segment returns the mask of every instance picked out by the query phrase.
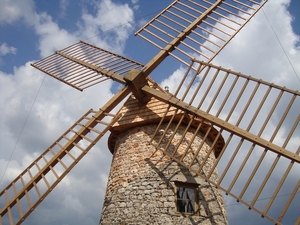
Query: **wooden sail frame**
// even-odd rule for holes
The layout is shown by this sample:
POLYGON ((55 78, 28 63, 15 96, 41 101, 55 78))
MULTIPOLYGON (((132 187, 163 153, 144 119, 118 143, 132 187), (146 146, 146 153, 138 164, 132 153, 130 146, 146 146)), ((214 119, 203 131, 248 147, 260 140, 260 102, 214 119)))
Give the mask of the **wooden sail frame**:
POLYGON ((168 55, 170 55, 188 67, 191 58, 194 58, 196 54, 198 59, 206 62, 210 62, 250 20, 268 0, 257 1, 249 0, 243 2, 239 0, 230 0, 226 1, 220 0, 214 0, 184 1, 176 0, 155 17, 138 30, 135 34, 144 39, 162 51, 166 51, 168 55))
MULTIPOLYGON (((197 87, 195 92, 190 95, 189 103, 185 102, 188 90, 190 91, 196 76, 200 76, 196 71, 191 78, 188 85, 183 88, 184 92, 180 98, 177 96, 182 86, 180 84, 174 95, 158 92, 146 86, 142 89, 171 106, 183 111, 190 115, 190 123, 182 123, 185 114, 181 114, 182 119, 175 118, 176 112, 172 120, 170 118, 168 124, 177 123, 178 128, 181 123, 189 128, 198 124, 197 131, 203 125, 204 121, 210 123, 211 128, 204 133, 203 143, 210 138, 208 135, 212 129, 217 129, 219 132, 206 156, 215 151, 217 141, 219 136, 225 137, 225 144, 212 168, 208 174, 203 175, 202 169, 205 164, 206 160, 204 159, 202 164, 195 165, 197 160, 196 156, 200 152, 201 146, 197 149, 194 157, 189 161, 187 156, 190 150, 192 143, 189 144, 184 152, 177 153, 177 149, 170 151, 169 145, 161 144, 161 141, 171 143, 173 136, 167 135, 168 126, 164 129, 164 133, 160 135, 160 139, 157 143, 152 140, 160 129, 162 131, 162 124, 170 108, 165 109, 165 113, 157 127, 156 132, 150 142, 157 149, 183 166, 209 182, 240 202, 267 218, 276 224, 281 224, 283 216, 289 207, 299 188, 300 181, 294 180, 294 186, 288 187, 288 191, 291 195, 282 206, 278 218, 274 218, 268 214, 271 207, 275 205, 278 207, 274 202, 283 186, 286 179, 292 176, 292 167, 294 174, 300 167, 300 146, 296 146, 290 142, 298 137, 296 131, 300 129, 300 114, 294 113, 295 107, 300 106, 300 92, 291 90, 226 69, 202 62, 194 59, 190 65, 188 71, 192 71, 195 63, 198 65, 198 71, 201 71, 204 75, 199 83, 200 86, 207 78, 210 85, 204 88, 205 94, 200 94, 201 88, 197 87), (277 96, 271 96, 276 103, 262 121, 260 120, 257 125, 258 134, 249 131, 259 116, 258 115, 269 94, 274 89, 278 90, 277 96), (221 110, 226 107, 226 103, 236 84, 236 79, 243 79, 246 85, 240 89, 235 102, 226 113, 227 119, 219 119, 221 110), (217 115, 211 114, 211 105, 217 100, 222 88, 227 88, 224 84, 230 76, 234 76, 231 87, 226 91, 227 95, 221 97, 223 102, 218 107, 217 115), (274 115, 280 111, 282 115, 270 136, 269 140, 261 137, 268 124, 274 115), (241 126, 240 124, 244 117, 255 95, 261 95, 261 102, 257 103, 258 107, 249 109, 254 112, 252 118, 247 118, 249 124, 241 126), (257 202, 266 186, 273 192, 264 208, 256 207, 257 202), (236 124, 229 122, 230 118, 239 102, 237 101, 245 101, 245 105, 240 114, 236 124), (269 168, 265 178, 257 183, 257 190, 251 183, 262 168, 269 168), (290 130, 286 130, 287 135, 280 143, 275 141, 280 129, 291 121, 290 130), (219 182, 215 182, 210 177, 213 171, 222 161, 226 166, 223 170, 219 170, 220 174, 219 182), (203 99, 213 99, 208 107, 203 110, 201 106, 203 101, 198 99, 198 106, 193 105, 193 99, 196 94, 203 99), (246 102, 242 96, 250 82, 255 83, 249 97, 246 102), (283 171, 278 183, 269 185, 273 179, 269 179, 279 170, 283 171), (215 92, 210 96, 208 96, 209 87, 213 86, 215 81, 219 87, 214 87, 215 92), (282 108, 278 107, 282 102, 286 102, 286 107, 282 108), (233 175, 231 168, 234 165, 238 165, 233 175), (209 70, 214 70, 209 79, 207 75, 209 70), (259 90, 259 86, 266 86, 263 88, 264 94, 259 90), (239 190, 233 190, 236 185, 240 186, 239 190), (272 163, 268 162, 270 158, 274 158, 272 163), (289 144, 292 149, 288 150, 286 148, 289 144), (244 193, 251 192, 250 197, 244 193), (255 154, 255 159, 250 157, 255 154), (223 73, 223 81, 220 74, 223 73), (241 157, 243 157, 242 163, 240 163, 241 157), (243 180, 241 176, 248 178, 243 180), (219 80, 214 79, 217 75, 219 80), (285 94, 285 98, 281 97, 285 94)), ((184 84, 184 77, 181 83, 184 84)))
POLYGON ((135 61, 103 49, 82 41, 70 46, 47 57, 30 65, 53 77, 81 91, 92 86, 111 78, 115 79, 120 78, 116 81, 125 84, 121 77, 127 74, 132 69, 141 69, 144 65, 135 61), (112 74, 115 76, 110 76, 112 74))
POLYGON ((5 221, 10 224, 21 224, 30 214, 59 183, 71 170, 104 135, 110 128, 122 115, 115 115, 109 113, 122 99, 128 95, 130 89, 124 88, 118 94, 114 95, 112 99, 107 104, 97 111, 91 109, 86 113, 63 134, 15 179, 5 188, 0 193, 0 198, 4 200, 5 204, 0 211, 0 225, 5 221))
MULTIPOLYGON (((131 92, 143 102, 153 97, 185 112, 190 116, 191 123, 200 124, 204 121, 209 122, 214 128, 219 130, 219 135, 224 135, 227 139, 223 149, 219 155, 214 168, 229 150, 225 150, 232 140, 236 140, 239 144, 229 159, 228 166, 224 170, 217 184, 209 179, 210 174, 206 174, 203 178, 255 211, 279 225, 281 220, 299 189, 299 179, 280 214, 276 219, 268 214, 276 197, 294 165, 299 165, 299 147, 291 150, 286 149, 290 139, 294 137, 295 131, 299 126, 299 115, 294 118, 295 124, 291 126, 284 142, 279 145, 274 140, 285 119, 299 100, 299 92, 291 90, 259 80, 222 68, 208 64, 267 1, 258 2, 253 0, 247 0, 248 5, 238 0, 221 1, 201 0, 184 2, 179 0, 174 2, 155 18, 144 26, 137 34, 156 46, 160 49, 159 53, 144 66, 142 64, 84 42, 80 42, 37 62, 32 65, 51 76, 79 90, 84 89, 108 79, 112 79, 126 85, 95 115, 89 118, 87 124, 74 123, 82 127, 79 133, 75 132, 73 137, 69 140, 65 133, 61 138, 67 140, 66 144, 59 144, 60 139, 53 144, 59 146, 59 154, 53 154, 53 158, 49 162, 43 154, 17 178, 0 193, 0 197, 5 199, 6 205, 0 210, 0 221, 6 215, 10 224, 15 224, 12 211, 18 211, 19 215, 17 224, 21 223, 29 214, 73 167, 85 153, 78 158, 70 156, 70 149, 79 148, 76 142, 82 138, 91 143, 83 152, 89 150, 103 135, 111 126, 118 117, 114 115, 112 122, 106 125, 103 130, 95 130, 93 126, 103 122, 102 119, 120 102, 131 92), (177 91, 172 95, 157 90, 147 85, 146 78, 169 54, 174 57, 182 63, 189 66, 188 71, 195 71, 194 76, 194 81, 199 73, 204 73, 208 68, 216 71, 204 92, 204 96, 199 105, 195 105, 191 99, 184 99, 190 88, 182 88, 182 84, 186 81, 184 77, 177 91), (246 80, 243 90, 239 93, 233 107, 228 112, 232 114, 249 82, 255 83, 249 99, 236 124, 231 123, 230 116, 224 119, 219 118, 220 112, 215 113, 211 110, 229 74, 246 80), (262 132, 257 133, 250 131, 254 121, 272 89, 278 90, 274 106, 265 122, 267 123, 283 95, 291 96, 289 103, 270 139, 262 138, 262 132), (271 176, 281 157, 289 160, 289 164, 274 191, 266 207, 262 209, 256 206, 257 200, 271 176), (248 187, 263 162, 264 158, 269 153, 277 155, 254 197, 250 203, 244 199, 244 194, 248 191, 248 187), (237 194, 232 190, 244 169, 256 146, 261 150, 260 157, 256 163, 241 191, 237 194), (264 93, 264 99, 260 103, 255 112, 248 127, 240 126, 250 104, 260 86, 268 86, 264 93), (251 143, 244 161, 230 182, 228 187, 222 183, 228 174, 231 165, 236 159, 244 142, 251 143), (202 105, 211 90, 220 71, 224 72, 223 78, 213 97, 210 105, 204 109, 202 105), (52 163, 59 164, 64 156, 69 156, 73 161, 70 167, 66 166, 62 176, 57 176, 52 163), (182 31, 178 32, 177 26, 182 26, 179 21, 169 20, 178 25, 172 25, 162 22, 162 18, 168 19, 167 13, 174 15, 173 9, 180 12, 179 20, 186 21, 182 31), (202 30, 219 39, 216 43, 212 43, 203 37, 203 43, 196 40, 193 35, 202 37, 198 29, 202 30), (189 45, 189 43, 197 44, 207 51, 213 50, 204 43, 215 44, 216 48, 208 58, 204 53, 189 45), (56 181, 53 186, 46 183, 44 176, 50 171, 55 175, 56 181), (192 10, 188 4, 205 4, 205 12, 192 10), (169 37, 173 40, 161 39, 167 35, 161 25, 165 26, 177 34, 169 37), (46 194, 40 194, 37 185, 39 181, 44 181, 46 185, 46 194), (32 203, 28 194, 32 190, 36 190, 38 198, 36 202, 32 203), (188 62, 195 52, 205 58, 205 63, 194 58, 190 64, 188 62), (143 32, 147 32, 164 44, 160 46, 157 41, 144 38, 143 32), (23 211, 20 202, 22 198, 26 199, 30 207, 23 211), (91 139, 85 136, 90 132, 95 132, 99 135, 91 139), (234 32, 230 33, 216 25, 222 24, 234 32), (223 22, 221 18, 236 24, 232 27, 223 22), (22 178, 25 174, 29 176, 29 182, 22 182, 22 178), (44 160, 46 164, 42 169, 38 160, 44 160), (33 166, 37 172, 34 176, 30 171, 33 166), (207 18, 216 21, 215 25, 211 25, 207 18), (19 190, 16 186, 17 181, 22 184, 19 190), (220 37, 220 32, 228 36, 227 38, 220 37), (206 26, 210 26, 216 33, 211 32, 206 26), (186 93, 182 96, 176 95, 182 91, 186 93), (191 14, 191 10, 200 15, 191 14), (148 32, 149 26, 154 31, 148 32), (212 13, 219 16, 213 18, 212 13), (175 53, 180 51, 181 57, 175 53), (192 21, 186 17, 196 19, 192 21), (239 8, 234 4, 240 4, 239 8), (222 46, 217 42, 223 42, 222 46), (238 9, 243 15, 239 14, 238 9), (203 28, 202 24, 206 24, 203 28)), ((176 157, 176 152, 170 154, 166 148, 155 145, 163 153, 200 176, 201 164, 198 170, 192 167, 193 162, 186 164, 183 159, 176 157)), ((198 96, 199 90, 189 95, 198 96)), ((227 93, 232 92, 235 88, 230 88, 227 93)), ((221 108, 228 102, 227 98, 221 108)), ((263 122, 261 131, 265 130, 263 122)), ((71 128, 66 133, 73 132, 71 128)), ((188 87, 192 87, 192 82, 188 87)), ((231 87, 235 85, 233 81, 231 87)), ((47 152, 51 152, 48 148, 47 152)))

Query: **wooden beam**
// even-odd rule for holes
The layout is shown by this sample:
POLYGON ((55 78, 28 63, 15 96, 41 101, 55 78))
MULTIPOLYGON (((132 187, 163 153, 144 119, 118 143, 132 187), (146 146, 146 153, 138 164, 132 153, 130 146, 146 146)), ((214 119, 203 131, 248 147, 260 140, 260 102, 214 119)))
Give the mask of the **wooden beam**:
POLYGON ((247 140, 260 146, 276 153, 296 162, 300 163, 300 156, 293 153, 268 141, 249 132, 229 123, 207 113, 174 97, 162 92, 156 90, 145 85, 142 89, 143 91, 160 100, 191 114, 199 116, 201 118, 203 118, 209 122, 234 134, 247 140))
POLYGON ((61 52, 62 51, 56 51, 55 53, 64 57, 70 60, 88 68, 95 71, 112 79, 122 84, 126 84, 126 83, 122 76, 113 72, 107 70, 89 63, 86 62, 82 60, 78 59, 66 54, 61 52))

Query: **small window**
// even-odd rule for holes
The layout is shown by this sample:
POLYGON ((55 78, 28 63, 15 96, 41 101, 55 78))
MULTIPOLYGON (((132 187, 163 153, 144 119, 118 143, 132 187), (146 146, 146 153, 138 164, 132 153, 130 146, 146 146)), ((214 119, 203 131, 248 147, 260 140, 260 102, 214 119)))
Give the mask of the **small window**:
POLYGON ((195 213, 197 209, 197 198, 198 186, 197 184, 185 183, 177 182, 175 183, 176 187, 176 204, 177 212, 186 213, 195 213))

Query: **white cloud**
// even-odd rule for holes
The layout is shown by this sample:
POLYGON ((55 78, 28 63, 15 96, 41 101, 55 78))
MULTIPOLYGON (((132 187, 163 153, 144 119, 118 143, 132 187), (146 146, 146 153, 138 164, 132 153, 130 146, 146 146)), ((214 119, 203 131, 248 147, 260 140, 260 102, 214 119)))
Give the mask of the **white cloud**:
POLYGON ((3 43, 0 47, 0 56, 3 56, 7 54, 16 54, 17 50, 15 47, 9 46, 8 47, 7 43, 3 43))
MULTIPOLYGON (((103 88, 99 88, 101 84, 91 88, 81 93, 75 90, 71 89, 67 86, 56 81, 51 78, 46 78, 46 84, 43 84, 39 97, 35 102, 34 108, 32 113, 33 117, 28 119, 35 126, 30 128, 40 134, 45 133, 47 138, 43 142, 48 139, 52 139, 54 134, 53 129, 60 129, 59 127, 70 125, 70 121, 73 121, 73 116, 78 117, 92 106, 96 108, 100 107, 111 95, 110 88, 112 83, 107 81, 103 88), (95 100, 94 95, 100 96, 95 100), (75 97, 76 101, 69 100, 75 97), (67 111, 62 110, 67 107, 67 111)), ((1 119, 6 118, 1 125, 7 134, 16 139, 21 128, 22 124, 20 121, 24 121, 28 113, 43 79, 43 74, 30 66, 30 61, 24 65, 14 69, 14 74, 6 74, 0 71, 1 89, 0 101, 2 102, 1 107, 3 107, 1 119)), ((82 33, 73 34, 59 27, 48 14, 44 13, 39 14, 35 13, 33 2, 27 1, 27 7, 22 11, 23 4, 17 2, 3 1, 2 8, 8 8, 16 14, 13 18, 8 21, 13 22, 24 17, 28 18, 34 16, 35 19, 31 20, 31 24, 34 28, 39 38, 38 48, 42 57, 52 54, 56 50, 67 46, 77 41, 82 33)), ((115 4, 110 1, 99 2, 97 15, 94 19, 100 20, 100 26, 108 29, 120 24, 115 18, 116 15, 120 16, 124 16, 125 25, 115 33, 115 37, 118 42, 125 42, 132 28, 132 24, 126 24, 133 19, 133 12, 128 5, 115 4), (108 22, 111 19, 114 20, 113 26, 107 28, 104 22, 108 22)), ((101 37, 96 37, 96 42, 100 42, 116 51, 122 52, 123 48, 120 44, 115 47, 113 40, 102 40, 101 37)), ((8 46, 4 43, 0 48, 2 54, 15 53, 16 49, 12 47, 8 46)), ((29 139, 21 143, 25 145, 28 144, 27 149, 36 150, 29 148, 30 144, 36 141, 29 139)), ((88 30, 88 26, 80 28, 88 30)), ((92 19, 93 15, 88 14, 92 19)), ((12 149, 12 143, 9 148, 12 149)))
POLYGON ((139 8, 139 3, 138 5, 139 0, 131 0, 131 2, 134 6, 133 7, 134 10, 138 10, 139 8))
MULTIPOLYGON (((90 108, 94 108, 96 110, 104 104, 113 94, 110 92, 111 82, 106 82, 90 88, 82 92, 80 92, 57 81, 52 78, 47 77, 42 85, 43 74, 30 66, 30 62, 19 68, 15 68, 14 74, 0 74, 1 92, 0 100, 1 104, 1 133, 0 137, 1 145, 1 151, 0 174, 3 174, 9 158, 10 162, 1 183, 1 189, 9 182, 10 182, 53 142, 90 108), (24 124, 24 129, 17 144, 11 159, 10 156, 24 124), (24 122, 34 101, 34 103, 26 124, 24 122), (42 84, 40 92, 35 100, 39 87, 42 84)), ((108 173, 111 154, 107 149, 106 139, 104 138, 99 144, 90 151, 78 165, 57 188, 56 192, 52 193, 26 221, 24 224, 41 224, 45 218, 49 219, 47 223, 52 224, 56 221, 63 221, 67 218, 69 214, 74 215, 74 224, 83 224, 85 220, 90 222, 86 224, 95 224, 98 220, 105 188, 106 180, 102 181, 107 177, 103 175, 108 173), (83 207, 84 210, 78 215, 78 207, 83 207), (44 217, 38 217, 39 213, 43 213, 44 217), (55 219, 50 215, 58 215, 55 219), (72 203, 72 208, 68 203, 72 203), (91 175, 86 177, 87 173, 91 175)))
POLYGON ((114 49, 116 53, 121 53, 127 39, 132 32, 134 27, 133 24, 134 15, 133 11, 128 4, 121 4, 115 3, 110 0, 104 0, 96 4, 97 12, 96 16, 92 15, 87 12, 85 12, 82 16, 83 23, 80 23, 81 29, 79 32, 83 33, 83 38, 97 45, 106 49, 110 50, 114 49), (94 39, 95 36, 101 36, 97 39, 94 39))
POLYGON ((36 16, 35 28, 36 32, 36 33, 39 37, 39 48, 42 57, 45 57, 51 54, 56 50, 61 49, 77 41, 79 39, 76 36, 63 29, 59 28, 58 24, 54 23, 52 20, 51 16, 50 16, 45 13, 43 13, 36 16))
POLYGON ((277 1, 271 1, 267 2, 264 8, 255 15, 250 21, 222 51, 215 59, 214 63, 225 67, 229 67, 236 71, 272 82, 294 89, 299 89, 299 83, 281 47, 282 45, 299 76, 300 66, 298 62, 300 57, 299 38, 293 31, 291 25, 292 18, 287 11, 289 0, 279 0, 277 1), (274 35, 273 30, 275 31, 276 35, 274 35))
POLYGON ((23 20, 29 24, 33 22, 35 13, 34 10, 34 1, 30 0, 16 0, 12 1, 6 0, 0 0, 0 6, 1 4, 0 11, 0 24, 5 24, 5 23, 9 24, 13 23, 17 21, 23 20))
MULTIPOLYGON (((78 119, 91 108, 96 110, 103 106, 112 95, 111 91, 112 81, 106 81, 81 92, 74 89, 54 79, 47 76, 30 66, 30 61, 19 67, 15 67, 12 73, 5 73, 0 70, 0 141, 1 145, 0 176, 5 172, 3 179, 0 184, 1 189, 10 182, 53 142, 62 134, 78 119)), ((12 1, 0 0, 0 24, 8 24, 13 25, 21 21, 33 29, 39 39, 36 44, 41 56, 44 57, 81 39, 93 37, 92 42, 116 52, 122 53, 127 39, 133 28, 133 10, 126 4, 116 4, 110 1, 101 1, 96 4, 96 15, 86 12, 75 22, 82 25, 72 33, 60 27, 48 13, 36 13, 34 1, 12 1), (98 29, 106 32, 99 37, 98 29), (92 26, 97 21, 96 27, 92 26)), ((73 170, 38 208, 32 214, 23 224, 45 224, 45 218, 48 224, 58 223, 87 224, 96 224, 99 219, 111 158, 111 153, 107 150, 106 135, 82 160, 79 166, 73 170), (70 222, 64 222, 67 218, 70 222)), ((1 47, 1 54, 15 53, 16 49, 4 43, 1 47)), ((67 1, 60 1, 62 12, 67 5, 67 1)))
MULTIPOLYGON (((168 86, 171 93, 174 93, 178 87, 178 85, 182 79, 182 76, 183 78, 185 71, 186 73, 186 68, 184 67, 180 67, 180 68, 173 72, 174 73, 167 78, 163 80, 160 84, 161 88, 162 87, 168 86)), ((183 89, 185 89, 184 87, 183 89)))
POLYGON ((60 0, 59 3, 60 8, 61 12, 61 16, 60 14, 61 17, 65 17, 66 15, 69 4, 69 1, 67 0, 60 0))
MULTIPOLYGON (((0 10, 0 24, 5 23, 12 24, 18 21, 23 21, 28 25, 34 27, 36 33, 39 37, 39 43, 38 47, 43 58, 56 50, 61 49, 81 39, 83 40, 87 40, 91 43, 106 49, 122 54, 123 50, 125 46, 125 42, 133 31, 134 25, 133 21, 134 17, 133 9, 130 8, 128 4, 115 3, 110 0, 105 0, 95 3, 96 15, 91 14, 87 11, 83 12, 81 20, 73 22, 79 25, 78 30, 71 33, 59 27, 58 23, 55 23, 50 15, 44 12, 39 14, 35 12, 34 2, 32 0, 20 1, 12 1, 0 0, 0 5, 2 2, 2 6, 0 10)), ((66 0, 62 0, 59 7, 63 10, 68 6, 68 2, 66 0)))

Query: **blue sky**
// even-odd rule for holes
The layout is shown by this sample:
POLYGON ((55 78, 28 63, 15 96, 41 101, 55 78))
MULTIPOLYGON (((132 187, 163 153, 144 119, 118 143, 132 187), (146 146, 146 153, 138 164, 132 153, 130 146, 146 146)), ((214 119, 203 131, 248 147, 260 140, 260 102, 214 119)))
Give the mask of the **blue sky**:
MULTIPOLYGON (((97 85, 82 92, 73 89, 43 74, 30 66, 31 63, 78 41, 83 40, 146 64, 159 50, 133 34, 142 25, 173 1, 111 0, 92 1, 82 0, 73 1, 69 0, 46 1, 20 0, 0 0, 0 144, 0 163, 1 189, 14 178, 76 120, 90 108, 99 108, 111 97, 118 86, 109 82, 97 85)), ((279 84, 292 89, 300 89, 300 2, 296 0, 270 0, 265 6, 231 42, 214 61, 216 64, 279 84), (288 60, 282 49, 281 45, 289 58, 288 60)), ((97 224, 99 220, 111 157, 106 145, 107 141, 104 137, 99 143, 74 169, 23 224, 97 224)), ((240 224, 241 219, 246 224, 272 224, 241 205, 228 200, 228 216, 231 224, 240 224)), ((181 66, 171 60, 169 65, 164 65, 151 75, 158 83, 167 84, 172 88, 177 85, 171 75, 181 66)))

